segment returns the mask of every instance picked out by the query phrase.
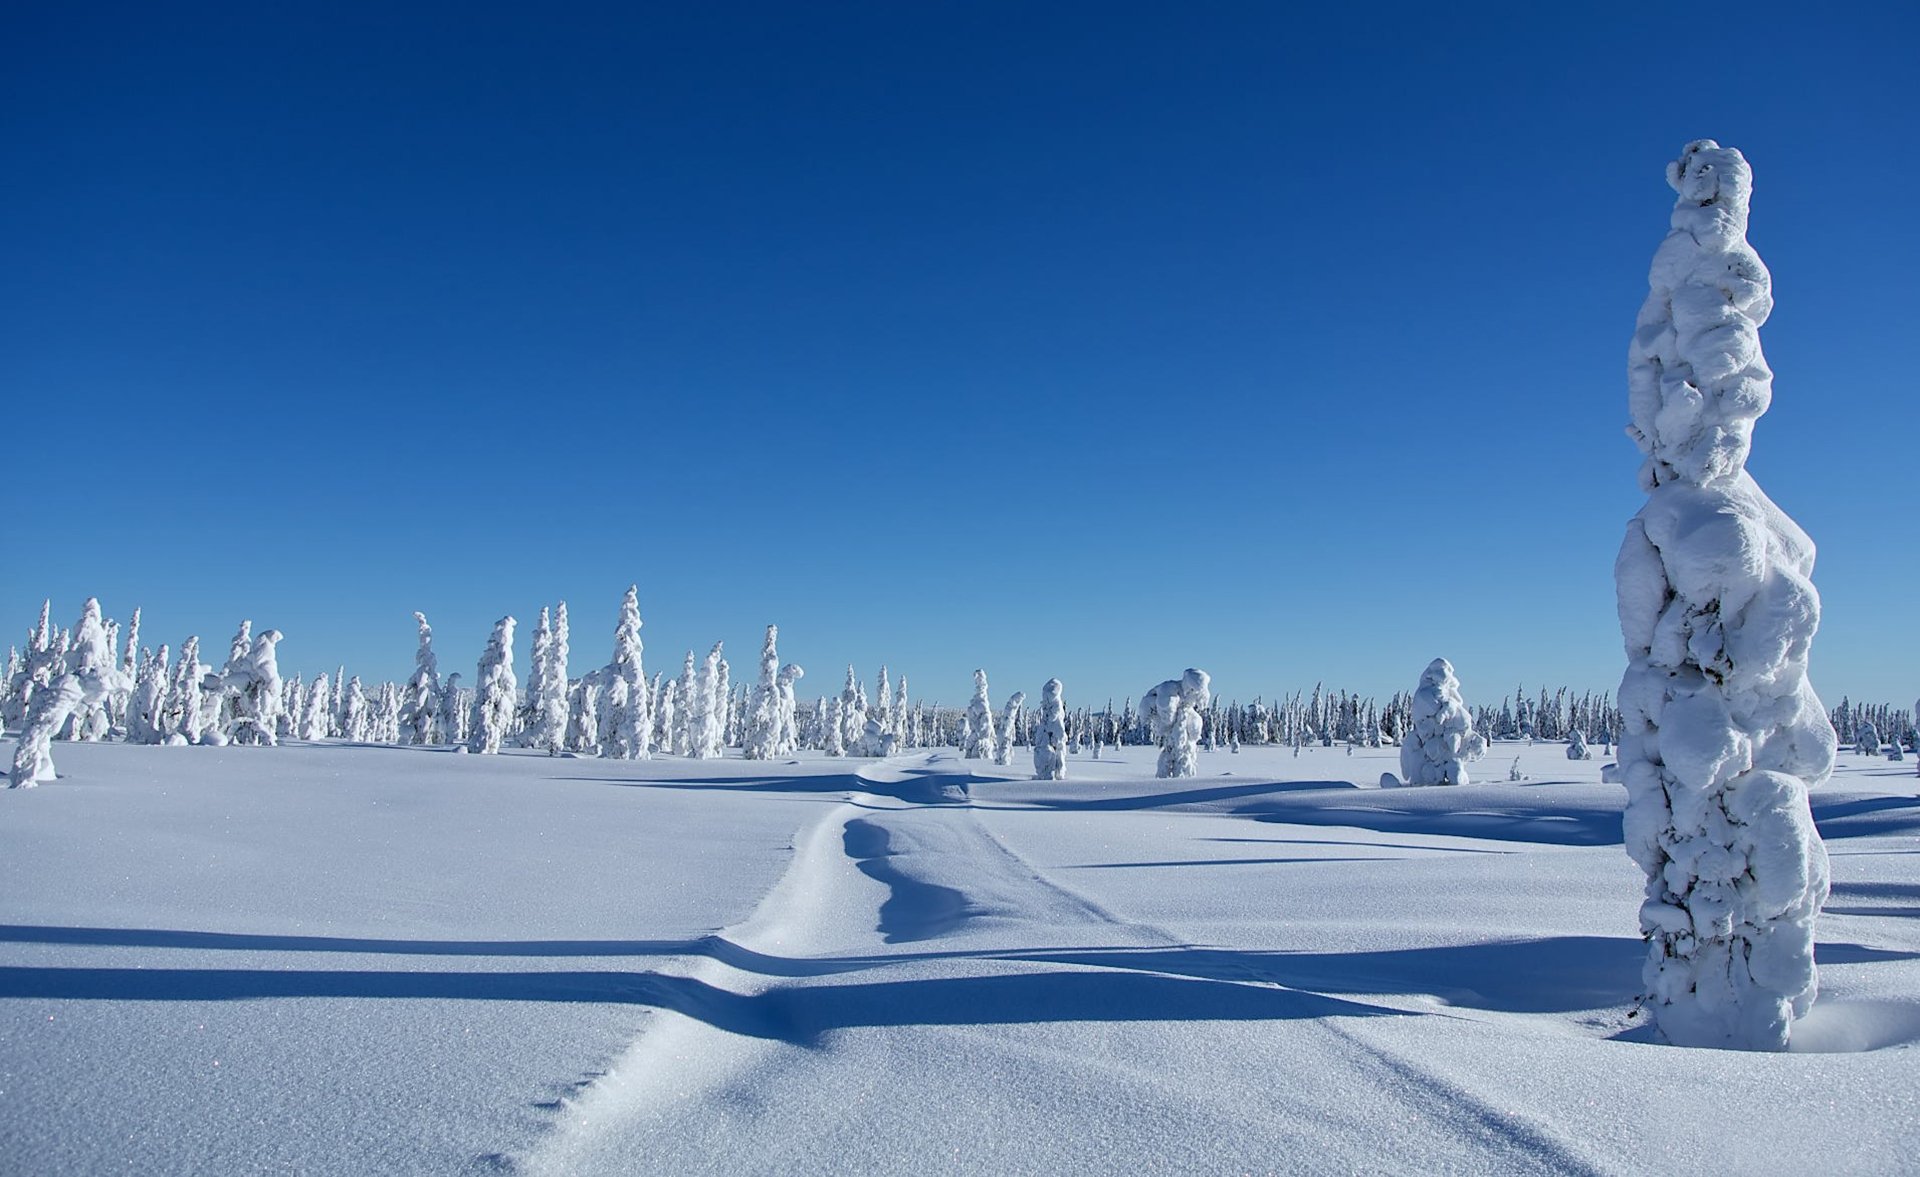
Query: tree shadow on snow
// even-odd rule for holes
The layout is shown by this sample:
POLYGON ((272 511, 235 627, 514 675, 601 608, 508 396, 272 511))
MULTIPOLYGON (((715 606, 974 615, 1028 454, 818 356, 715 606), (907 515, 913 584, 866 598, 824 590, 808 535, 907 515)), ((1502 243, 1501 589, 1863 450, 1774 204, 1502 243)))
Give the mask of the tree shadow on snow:
POLYGON ((671 1010, 730 1033, 809 1046, 830 1031, 859 1027, 1009 1025, 1049 1022, 1200 1021, 1259 1021, 1394 1014, 1398 1012, 1312 993, 1146 972, 1091 970, 802 986, 744 996, 689 977, 609 971, 478 972, 0 967, 0 998, 141 1001, 220 1001, 281 998, 419 999, 636 1004, 671 1010))
POLYGON ((1372 804, 1331 807, 1290 806, 1249 812, 1243 814, 1264 823, 1365 829, 1383 833, 1439 835, 1474 839, 1580 847, 1623 845, 1623 820, 1620 810, 1582 810, 1549 812, 1503 811, 1484 809, 1415 809, 1372 804))

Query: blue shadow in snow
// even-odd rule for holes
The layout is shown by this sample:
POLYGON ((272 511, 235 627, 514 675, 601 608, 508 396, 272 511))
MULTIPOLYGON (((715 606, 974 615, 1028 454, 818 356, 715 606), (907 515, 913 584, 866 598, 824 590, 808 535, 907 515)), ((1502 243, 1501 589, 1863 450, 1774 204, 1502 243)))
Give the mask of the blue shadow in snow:
POLYGON ((1366 829, 1384 833, 1437 835, 1487 840, 1581 847, 1623 844, 1623 819, 1620 811, 1592 810, 1565 812, 1489 812, 1484 810, 1402 809, 1379 804, 1332 807, 1286 806, 1244 814, 1258 821, 1278 824, 1366 829))
POLYGON ((727 1032, 809 1046, 826 1033, 847 1028, 928 1025, 1015 1025, 1047 1022, 1188 1021, 1262 1021, 1399 1014, 1378 1007, 1292 990, 1147 973, 1100 970, 811 986, 740 995, 691 978, 650 973, 604 972, 423 972, 402 971, 64 968, 0 967, 0 999, 155 1001, 224 1001, 276 998, 420 999, 633 1004, 671 1010, 727 1032))
POLYGON ((847 822, 843 835, 844 851, 862 873, 889 888, 889 895, 880 907, 877 929, 889 944, 936 938, 977 913, 961 891, 916 879, 894 866, 890 834, 885 827, 861 817, 847 822))
POLYGON ((1274 794, 1332 789, 1351 790, 1357 788, 1351 781, 1310 781, 1264 782, 1172 791, 1147 795, 1111 797, 1066 796, 1031 798, 1025 803, 1032 806, 1055 809, 1087 811, 1131 811, 1266 796, 1274 794))
POLYGON ((1812 799, 1812 812, 1816 826, 1822 838, 1828 840, 1855 837, 1920 834, 1920 797, 1885 796, 1824 801, 1816 794, 1812 799))

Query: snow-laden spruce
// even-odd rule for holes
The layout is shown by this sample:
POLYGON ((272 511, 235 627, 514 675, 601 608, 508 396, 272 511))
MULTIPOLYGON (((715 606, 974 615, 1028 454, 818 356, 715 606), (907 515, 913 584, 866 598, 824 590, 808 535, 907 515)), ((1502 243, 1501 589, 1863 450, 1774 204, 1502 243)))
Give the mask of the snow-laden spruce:
POLYGON ((962 756, 967 759, 989 758, 994 747, 996 732, 990 701, 987 675, 983 669, 975 669, 974 674, 975 690, 964 717, 962 756))
POLYGON ((330 733, 332 713, 329 678, 324 673, 317 675, 309 688, 301 723, 297 733, 299 738, 310 741, 325 739, 330 733))
POLYGON ((1578 761, 1592 760, 1592 753, 1584 735, 1580 730, 1574 729, 1570 734, 1566 755, 1569 760, 1578 761))
POLYGON ((1472 716, 1465 703, 1453 667, 1445 658, 1437 658, 1427 666, 1411 699, 1409 729, 1403 737, 1400 750, 1401 777, 1395 783, 1384 778, 1382 784, 1397 783, 1409 786, 1467 785, 1471 781, 1466 765, 1484 755, 1487 746, 1484 738, 1472 729, 1472 716))
POLYGON ((602 755, 625 759, 647 759, 651 756, 652 710, 643 664, 642 623, 637 601, 637 585, 630 585, 623 597, 617 621, 613 657, 599 677, 606 685, 600 717, 602 755))
POLYGON ((1745 469, 1753 423, 1769 407, 1772 379, 1757 336, 1772 307, 1769 272, 1745 240, 1752 172, 1740 152, 1700 139, 1666 170, 1677 196, 1669 233, 1655 255, 1629 355, 1630 435, 1645 456, 1638 479, 1649 500, 1630 524, 1616 563, 1618 609, 1629 665, 1618 696, 1624 719, 1619 758, 1628 792, 1624 843, 1649 880, 1639 922, 1651 945, 1644 975, 1648 1007, 1666 1040, 1683 1045, 1780 1050, 1815 997, 1814 922, 1829 890, 1828 860, 1810 815, 1807 791, 1831 773, 1837 737, 1805 675, 1820 610, 1811 575, 1816 549, 1805 533, 1764 494, 1745 469))
POLYGON ((1872 722, 1864 722, 1857 727, 1855 752, 1860 755, 1878 758, 1882 742, 1881 735, 1872 722))
POLYGON ((800 746, 796 693, 796 683, 806 674, 799 664, 787 663, 780 668, 776 681, 777 700, 776 715, 777 723, 773 754, 783 756, 793 754, 800 746))
POLYGON ((766 628, 759 664, 759 676, 749 695, 747 728, 742 744, 745 759, 766 760, 782 754, 780 746, 781 724, 780 666, 777 646, 778 628, 770 623, 766 628))
POLYGON ((1180 679, 1164 681, 1145 693, 1141 700, 1141 710, 1147 721, 1151 739, 1161 747, 1155 768, 1157 778, 1179 778, 1197 776, 1199 743, 1204 727, 1204 715, 1211 702, 1210 676, 1202 670, 1187 668, 1180 679))
POLYGON ((1060 679, 1052 678, 1044 684, 1033 745, 1035 780, 1065 780, 1065 755, 1067 739, 1066 714, 1062 693, 1063 689, 1060 679))
POLYGON ((993 744, 992 762, 999 767, 1012 765, 1012 750, 1021 725, 1025 698, 1024 692, 1016 691, 1005 703, 993 744))
POLYGON ((567 664, 569 653, 565 634, 554 630, 549 609, 543 606, 538 616, 531 650, 530 692, 530 720, 524 734, 526 746, 557 755, 565 746, 569 710, 567 684, 567 664))
POLYGON ((720 758, 724 753, 724 729, 723 642, 716 642, 701 665, 693 686, 691 711, 688 724, 689 756, 699 759, 720 758))
POLYGON ((108 699, 115 691, 130 690, 109 643, 97 599, 88 598, 66 654, 65 670, 44 686, 33 691, 21 732, 17 739, 9 780, 11 788, 31 787, 44 780, 56 779, 50 744, 57 733, 73 718, 104 711, 108 699))
POLYGON ((479 664, 470 725, 470 745, 473 752, 484 754, 497 753, 511 726, 516 702, 517 685, 512 666, 512 646, 516 621, 510 614, 497 622, 479 664))
POLYGON ((406 685, 401 699, 398 724, 400 740, 410 744, 425 745, 434 743, 438 727, 440 683, 436 657, 432 644, 432 630, 423 612, 416 611, 414 615, 418 628, 418 642, 415 668, 406 685))
POLYGON ((165 739, 162 723, 164 696, 169 684, 170 670, 170 649, 163 643, 156 654, 151 651, 143 651, 135 675, 135 684, 126 709, 126 738, 129 743, 161 744, 165 739))

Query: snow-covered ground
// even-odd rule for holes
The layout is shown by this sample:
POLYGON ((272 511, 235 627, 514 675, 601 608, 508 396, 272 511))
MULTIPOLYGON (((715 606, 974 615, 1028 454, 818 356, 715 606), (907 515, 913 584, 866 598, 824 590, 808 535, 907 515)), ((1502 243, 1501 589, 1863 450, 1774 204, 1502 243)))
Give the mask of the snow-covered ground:
POLYGON ((21 1173, 171 1172, 448 1173, 1343 1171, 1765 1172, 1909 1170, 1920 1146, 1920 787, 1912 767, 1846 754, 1813 806, 1833 859, 1835 891, 1818 929, 1823 995, 1786 1056, 1675 1049, 1647 1043, 1632 1010, 1644 950, 1635 922, 1643 878, 1620 844, 1624 791, 1556 745, 1495 745, 1466 788, 1374 789, 1398 750, 1203 751, 1199 780, 1153 781, 1151 747, 1069 757, 1067 781, 1037 782, 944 752, 862 760, 624 762, 338 745, 220 748, 58 745, 59 781, 0 799, 0 1170, 21 1173))

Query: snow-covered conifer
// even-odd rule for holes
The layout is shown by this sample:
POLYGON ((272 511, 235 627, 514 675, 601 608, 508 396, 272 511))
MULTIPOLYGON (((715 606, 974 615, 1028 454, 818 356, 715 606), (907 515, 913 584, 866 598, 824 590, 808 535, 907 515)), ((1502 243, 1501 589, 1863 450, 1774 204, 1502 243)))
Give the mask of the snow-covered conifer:
POLYGON ((441 689, 435 652, 432 647, 432 630, 423 612, 415 611, 414 616, 418 626, 418 643, 415 669, 408 681, 399 706, 397 739, 410 744, 423 745, 434 743, 439 721, 441 689))
POLYGON ((1860 755, 1878 758, 1882 741, 1880 734, 1872 722, 1861 722, 1856 729, 1855 752, 1860 755))
POLYGON ((1583 733, 1576 727, 1570 733, 1568 746, 1566 754, 1569 760, 1580 761, 1592 759, 1592 753, 1583 733))
POLYGON ((0 714, 0 720, 8 730, 19 730, 24 723, 33 692, 48 685, 58 673, 53 652, 54 634, 50 619, 51 600, 43 602, 37 625, 29 632, 25 649, 18 664, 9 676, 4 712, 0 714))
POLYGON ((847 669, 846 680, 839 698, 836 712, 840 728, 840 745, 849 754, 859 754, 864 741, 866 713, 866 702, 864 688, 858 681, 854 668, 850 663, 847 669))
POLYGON ((987 675, 983 669, 975 669, 974 674, 975 691, 965 714, 963 758, 978 759, 990 757, 995 744, 995 726, 991 708, 987 675))
POLYGON ((1054 677, 1044 684, 1033 748, 1035 780, 1059 780, 1065 778, 1065 750, 1067 741, 1066 712, 1062 695, 1063 688, 1060 680, 1054 677))
MULTIPOLYGON (((527 731, 526 745, 555 755, 565 748, 570 710, 567 683, 568 642, 564 627, 556 628, 550 624, 549 609, 541 607, 533 641, 531 692, 532 719, 527 731)), ((560 606, 563 619, 565 606, 563 602, 560 606)))
POLYGON ((670 751, 682 746, 679 742, 685 735, 685 719, 682 713, 680 679, 664 680, 657 691, 656 723, 659 746, 670 751))
POLYGON ((401 728, 402 705, 398 688, 391 681, 382 684, 373 709, 373 742, 390 745, 399 743, 402 735, 401 728))
POLYGON ((65 673, 82 676, 84 682, 105 684, 98 693, 89 686, 73 709, 70 739, 91 742, 105 738, 111 730, 110 703, 115 697, 131 689, 131 684, 124 681, 119 669, 119 658, 102 617, 98 599, 88 598, 65 654, 65 673))
POLYGON ((1629 663, 1619 694, 1622 723, 1619 761, 1628 791, 1624 843, 1648 879, 1639 922, 1649 942, 1645 1000, 1662 1035, 1679 1045, 1781 1050, 1816 995, 1813 924, 1830 886, 1827 857, 1809 813, 1808 790, 1831 774, 1837 738, 1805 675, 1820 605, 1811 578, 1815 546, 1744 470, 1754 422, 1770 405, 1771 379, 1757 336, 1772 307, 1769 272, 1745 240, 1752 173, 1740 152, 1700 139, 1666 170, 1677 196, 1669 233, 1655 255, 1629 355, 1630 434, 1645 457, 1638 479, 1649 500, 1630 524, 1616 563, 1618 610, 1629 663))
POLYGON ((309 688, 301 724, 298 731, 298 737, 311 742, 327 738, 331 733, 332 710, 329 677, 322 673, 317 676, 309 688))
POLYGON ((747 727, 742 744, 744 759, 762 760, 781 755, 781 706, 780 667, 777 648, 777 626, 769 624, 766 629, 759 665, 759 677, 749 696, 747 727))
POLYGON ((715 758, 723 755, 724 702, 719 693, 722 688, 722 642, 716 642, 702 664, 693 689, 691 714, 689 718, 689 755, 695 758, 715 758))
POLYGON ((1189 667, 1180 679, 1164 681, 1144 694, 1139 705, 1148 726, 1150 738, 1160 746, 1155 775, 1160 778, 1179 778, 1197 775, 1199 743, 1204 726, 1204 715, 1211 702, 1210 676, 1203 671, 1189 667))
POLYGON ((840 699, 821 700, 825 709, 822 715, 822 749, 825 755, 837 758, 846 755, 846 749, 840 699))
POLYGON ((471 693, 460 686, 460 674, 456 671, 446 676, 442 685, 442 707, 439 725, 439 736, 444 743, 458 747, 467 745, 470 739, 471 693))
POLYGON ((652 709, 643 667, 642 623, 637 602, 637 585, 630 585, 623 598, 617 621, 613 657, 601 676, 610 684, 601 707, 602 755, 624 759, 647 759, 651 754, 652 709), (624 685, 620 690, 611 689, 611 681, 617 679, 624 685))
POLYGON ((1450 662, 1438 657, 1425 669, 1411 700, 1411 727, 1403 739, 1400 752, 1401 783, 1408 786, 1463 785, 1470 783, 1466 764, 1485 753, 1486 741, 1472 729, 1472 717, 1461 695, 1460 686, 1450 662))
POLYGON ((163 742, 162 715, 165 694, 169 684, 170 670, 170 649, 163 643, 156 656, 151 650, 143 653, 135 673, 135 683, 126 712, 126 740, 131 743, 158 744, 163 742))
POLYGON ((691 757, 693 744, 693 715, 697 674, 694 651, 688 649, 684 659, 682 672, 677 682, 677 698, 672 730, 672 754, 691 757))
POLYGON ((776 755, 785 756, 793 754, 800 746, 800 738, 795 687, 798 680, 804 677, 804 669, 797 664, 789 663, 781 667, 776 681, 777 699, 777 718, 776 755))
POLYGON ((1012 764, 1012 751, 1021 722, 1025 697, 1024 692, 1016 691, 1006 702, 993 746, 992 760, 995 765, 1007 766, 1012 764))
POLYGON ((342 738, 354 743, 367 743, 372 741, 373 727, 371 709, 359 677, 355 675, 350 678, 341 694, 339 716, 342 738))
MULTIPOLYGON (((65 670, 45 687, 34 692, 17 742, 9 779, 12 788, 29 787, 56 776, 51 754, 51 741, 72 716, 104 716, 107 699, 116 691, 129 690, 106 636, 97 599, 88 598, 80 621, 76 626, 65 670)), ((79 726, 85 731, 90 724, 84 720, 79 726)))
POLYGON ((472 751, 481 754, 496 754, 508 734, 516 705, 517 685, 512 666, 515 619, 509 615, 497 621, 479 664, 471 716, 469 741, 472 751))

